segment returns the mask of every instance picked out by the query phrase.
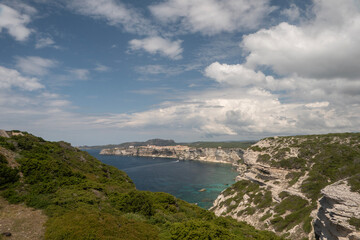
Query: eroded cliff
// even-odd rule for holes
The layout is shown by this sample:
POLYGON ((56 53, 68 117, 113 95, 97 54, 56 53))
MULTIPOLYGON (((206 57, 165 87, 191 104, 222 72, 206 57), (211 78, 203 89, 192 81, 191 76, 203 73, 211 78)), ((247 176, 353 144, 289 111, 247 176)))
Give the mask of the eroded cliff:
POLYGON ((193 160, 211 162, 224 163, 237 164, 241 160, 243 153, 243 149, 239 148, 224 149, 218 148, 195 148, 184 146, 176 145, 178 146, 144 146, 138 147, 122 148, 102 149, 100 154, 109 155, 135 156, 148 157, 173 158, 181 160, 193 160))
POLYGON ((238 166, 239 175, 235 184, 224 191, 216 200, 212 209, 218 216, 230 216, 240 221, 245 221, 259 228, 271 230, 280 235, 294 239, 315 239, 315 235, 320 239, 358 239, 358 233, 356 228, 359 217, 360 167, 360 134, 331 134, 323 135, 268 138, 260 141, 245 151, 243 157, 244 163, 238 166), (341 184, 336 185, 339 180, 341 184))

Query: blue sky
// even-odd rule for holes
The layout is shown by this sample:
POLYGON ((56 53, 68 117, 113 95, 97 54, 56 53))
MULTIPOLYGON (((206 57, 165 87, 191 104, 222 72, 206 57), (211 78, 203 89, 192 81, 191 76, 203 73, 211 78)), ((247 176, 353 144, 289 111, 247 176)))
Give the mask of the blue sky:
POLYGON ((115 143, 153 138, 169 138, 179 141, 208 141, 257 139, 267 136, 354 131, 358 131, 360 126, 360 61, 360 2, 356 0, 294 0, 290 1, 278 0, 162 0, 158 1, 92 0, 63 1, 29 0, 2 0, 0 7, 0 128, 25 130, 50 140, 65 140, 75 145, 115 143))

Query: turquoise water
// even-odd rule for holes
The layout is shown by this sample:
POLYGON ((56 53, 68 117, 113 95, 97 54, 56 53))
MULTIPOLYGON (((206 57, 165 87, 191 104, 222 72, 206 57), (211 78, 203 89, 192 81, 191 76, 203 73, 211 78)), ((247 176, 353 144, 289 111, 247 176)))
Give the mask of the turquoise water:
POLYGON ((156 192, 166 192, 186 201, 192 203, 197 203, 199 206, 207 209, 211 207, 213 202, 220 193, 223 190, 235 182, 234 180, 237 175, 236 168, 228 164, 210 163, 195 161, 178 161, 174 159, 123 156, 100 155, 99 150, 88 150, 89 153, 104 163, 114 166, 126 172, 134 182, 138 190, 146 190, 156 192), (198 192, 203 188, 207 190, 203 192, 198 192))

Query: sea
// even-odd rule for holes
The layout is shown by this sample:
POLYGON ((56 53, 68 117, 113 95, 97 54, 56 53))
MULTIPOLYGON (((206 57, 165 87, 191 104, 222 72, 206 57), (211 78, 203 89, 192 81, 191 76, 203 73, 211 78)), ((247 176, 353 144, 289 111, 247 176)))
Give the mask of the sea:
POLYGON ((165 192, 173 195, 190 203, 194 203, 203 208, 208 209, 211 207, 214 201, 221 192, 235 182, 235 179, 237 175, 236 168, 229 164, 215 163, 165 158, 137 157, 129 156, 103 155, 99 155, 100 149, 91 149, 86 151, 104 163, 115 167, 126 172, 134 182, 138 190, 145 190, 155 192, 165 192))

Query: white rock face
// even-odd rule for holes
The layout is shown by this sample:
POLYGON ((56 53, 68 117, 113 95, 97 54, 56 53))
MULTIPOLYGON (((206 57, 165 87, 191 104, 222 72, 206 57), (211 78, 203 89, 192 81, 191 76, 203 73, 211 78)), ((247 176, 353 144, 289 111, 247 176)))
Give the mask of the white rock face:
POLYGON ((0 137, 10 138, 9 137, 9 136, 5 130, 1 130, 0 128, 0 137))
POLYGON ((211 162, 236 164, 241 159, 243 154, 243 150, 239 148, 228 149, 214 148, 193 148, 185 146, 143 146, 145 147, 125 148, 121 148, 105 149, 101 150, 100 154, 109 155, 137 156, 149 157, 174 158, 182 160, 193 160, 211 162))
MULTIPOLYGON (((309 202, 309 206, 312 201, 302 191, 301 187, 303 183, 309 176, 308 170, 293 169, 277 167, 273 163, 279 160, 277 153, 283 149, 281 159, 297 158, 299 156, 301 143, 307 140, 304 138, 275 138, 263 139, 246 150, 243 155, 243 160, 244 164, 238 164, 238 170, 239 174, 236 179, 237 181, 246 180, 254 183, 258 183, 262 192, 271 191, 272 201, 274 205, 261 209, 249 201, 246 193, 237 203, 237 207, 229 206, 229 202, 234 198, 233 192, 229 195, 222 193, 215 201, 211 210, 218 216, 229 216, 240 221, 245 221, 257 228, 269 230, 276 232, 271 222, 276 215, 276 205, 283 201, 280 195, 285 193, 290 195, 299 197, 309 202), (248 214, 241 213, 245 210, 249 207, 255 208, 254 213, 248 214), (287 176, 299 176, 297 177, 289 177, 287 176)), ((321 192, 323 196, 318 202, 318 207, 313 209, 310 215, 312 222, 313 228, 309 233, 304 231, 302 223, 290 229, 286 229, 281 232, 277 232, 278 235, 287 234, 289 239, 299 239, 307 238, 312 240, 317 239, 342 240, 348 239, 353 240, 360 240, 360 232, 353 226, 348 223, 351 218, 360 219, 360 194, 356 192, 352 192, 345 179, 344 180, 325 187, 321 192)), ((348 139, 339 138, 335 138, 330 142, 335 142, 338 144, 349 143, 348 139)), ((309 156, 307 160, 309 163, 308 168, 312 168, 311 159, 315 157, 316 151, 313 156, 309 156)), ((287 213, 282 216, 284 219, 287 213)))
POLYGON ((360 232, 353 226, 348 223, 351 218, 360 218, 360 194, 356 192, 352 192, 346 181, 340 181, 324 188, 321 192, 323 196, 319 202, 320 204, 314 226, 315 232, 319 239, 340 240, 350 239, 351 240, 360 240, 360 232))

